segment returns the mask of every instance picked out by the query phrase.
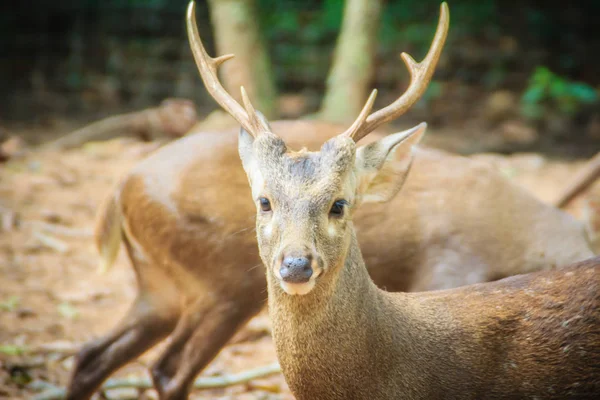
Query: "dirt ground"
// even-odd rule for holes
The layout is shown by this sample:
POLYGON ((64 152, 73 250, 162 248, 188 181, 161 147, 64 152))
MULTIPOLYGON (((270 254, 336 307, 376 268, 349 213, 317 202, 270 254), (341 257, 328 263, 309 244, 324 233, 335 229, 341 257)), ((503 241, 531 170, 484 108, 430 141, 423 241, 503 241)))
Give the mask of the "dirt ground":
MULTIPOLYGON (((65 387, 74 361, 71 354, 80 344, 105 333, 118 322, 135 296, 134 275, 122 250, 116 266, 103 276, 96 272, 98 259, 91 235, 95 211, 100 202, 123 173, 157 147, 157 143, 145 143, 130 139, 116 139, 105 142, 89 143, 81 148, 62 152, 33 152, 22 158, 0 165, 0 211, 3 215, 0 231, 0 398, 18 399, 33 398, 40 388, 65 387)), ((511 156, 480 154, 473 157, 489 161, 509 178, 524 186, 545 201, 550 201, 584 161, 551 161, 538 154, 530 153, 511 156)), ((234 373, 274 363, 276 358, 269 333, 269 319, 263 311, 221 353, 201 375, 206 376, 234 373)), ((218 390, 194 391, 191 399, 293 399, 281 375, 277 375, 218 390)), ((157 346, 138 361, 123 368, 114 377, 148 378, 147 368, 157 356, 161 346, 157 346)), ((152 390, 143 392, 129 389, 116 389, 103 394, 107 399, 156 398, 152 390)), ((589 195, 575 201, 568 211, 587 222, 592 221, 589 195)))

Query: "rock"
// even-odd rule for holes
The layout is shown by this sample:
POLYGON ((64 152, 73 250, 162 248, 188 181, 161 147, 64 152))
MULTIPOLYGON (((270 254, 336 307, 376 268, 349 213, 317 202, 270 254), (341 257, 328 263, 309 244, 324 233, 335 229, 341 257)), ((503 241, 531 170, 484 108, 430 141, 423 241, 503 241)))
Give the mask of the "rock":
POLYGON ((54 210, 47 209, 43 209, 40 211, 40 215, 43 220, 50 223, 64 223, 65 221, 62 215, 61 215, 57 212, 54 210))
POLYGON ((60 169, 57 169, 51 174, 58 184, 65 187, 77 185, 78 183, 78 179, 77 175, 74 170, 71 170, 64 168, 60 169))
POLYGON ((111 389, 105 391, 108 398, 116 400, 135 399, 139 398, 140 394, 136 388, 119 388, 117 389, 111 389))
POLYGON ((499 43, 499 47, 502 52, 506 55, 510 55, 511 56, 516 54, 519 49, 519 45, 517 40, 515 37, 509 36, 504 36, 500 38, 499 43))
POLYGON ((158 395, 155 391, 147 390, 140 394, 139 399, 140 400, 159 400, 158 395))
POLYGON ((61 337, 65 335, 65 329, 63 325, 59 323, 52 323, 45 327, 45 332, 51 335, 61 337))
POLYGON ((16 313, 19 318, 25 318, 32 317, 36 316, 36 312, 31 308, 27 307, 22 307, 18 309, 17 308, 16 313))
POLYGON ((514 116, 518 102, 517 96, 513 92, 506 90, 500 90, 494 92, 486 98, 484 109, 484 118, 491 123, 495 123, 507 118, 514 116))
POLYGON ((0 232, 7 232, 11 231, 19 226, 20 218, 18 213, 10 209, 5 208, 0 205, 0 232))
POLYGON ((539 139, 539 135, 536 129, 529 125, 520 121, 507 121, 498 128, 498 132, 507 143, 523 145, 529 145, 535 142, 539 139))
POLYGON ((298 94, 286 94, 280 96, 278 100, 279 112, 282 117, 285 118, 295 119, 300 117, 306 113, 307 105, 307 101, 306 96, 298 94))
POLYGON ((590 119, 590 120, 586 128, 586 135, 588 138, 600 140, 600 114, 594 114, 590 119))
POLYGON ((553 137, 565 137, 569 135, 571 123, 569 117, 561 115, 557 113, 549 113, 546 118, 546 132, 553 137))
POLYGON ((192 101, 184 99, 172 98, 164 99, 158 109, 158 117, 162 131, 170 137, 177 138, 184 136, 190 131, 197 122, 197 115, 195 105, 192 101))
POLYGON ((14 158, 22 156, 25 154, 26 148, 25 142, 20 137, 16 136, 12 136, 0 144, 0 162, 4 162, 14 158))

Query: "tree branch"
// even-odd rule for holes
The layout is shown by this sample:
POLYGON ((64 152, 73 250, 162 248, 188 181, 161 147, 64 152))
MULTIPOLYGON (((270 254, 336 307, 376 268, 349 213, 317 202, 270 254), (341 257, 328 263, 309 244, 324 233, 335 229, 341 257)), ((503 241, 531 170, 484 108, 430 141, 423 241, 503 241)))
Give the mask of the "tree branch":
MULTIPOLYGON (((196 390, 202 390, 223 388, 235 385, 247 383, 252 380, 266 377, 282 372, 278 363, 274 363, 269 365, 242 372, 235 374, 226 374, 221 376, 211 377, 202 377, 197 379, 192 387, 196 390)), ((152 389, 153 387, 151 380, 147 378, 114 378, 106 381, 101 390, 106 390, 124 388, 152 389)), ((60 400, 65 399, 66 393, 66 389, 55 387, 46 390, 33 397, 33 400, 60 400)))

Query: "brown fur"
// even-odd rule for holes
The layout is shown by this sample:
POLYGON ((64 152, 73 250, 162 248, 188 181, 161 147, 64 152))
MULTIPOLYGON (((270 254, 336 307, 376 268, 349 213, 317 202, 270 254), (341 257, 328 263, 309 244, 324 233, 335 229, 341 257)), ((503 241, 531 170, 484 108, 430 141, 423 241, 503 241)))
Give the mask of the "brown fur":
MULTIPOLYGON (((266 302, 266 281, 256 245, 255 207, 250 199, 250 190, 237 153, 237 129, 225 132, 203 132, 185 137, 163 148, 135 167, 110 196, 112 205, 99 213, 97 238, 101 249, 107 247, 115 227, 131 244, 130 256, 138 277, 140 294, 131 311, 112 333, 88 344, 79 356, 70 388, 71 399, 87 399, 110 373, 173 331, 172 341, 152 371, 163 399, 186 398, 187 386, 245 321, 259 311, 266 302), (168 312, 178 325, 166 324, 164 330, 146 329, 145 341, 127 334, 134 330, 141 331, 168 312), (93 361, 100 357, 104 360, 102 369, 93 361)), ((580 224, 568 215, 543 204, 487 167, 469 159, 430 149, 421 149, 416 152, 411 172, 399 195, 388 204, 374 204, 356 211, 354 218, 366 262, 375 283, 392 291, 411 291, 453 287, 561 265, 592 255, 580 224)), ((344 130, 345 126, 312 121, 282 121, 273 123, 274 130, 294 149, 317 150, 327 138, 344 130)), ((366 143, 383 136, 374 133, 365 139, 366 143)))
MULTIPOLYGON (((374 180, 372 172, 365 175, 365 164, 375 164, 369 156, 353 157, 354 143, 346 137, 335 138, 319 152, 307 155, 315 165, 304 170, 305 175, 290 174, 289 165, 297 160, 297 154, 284 152, 282 141, 271 134, 260 135, 248 145, 248 134, 240 136, 240 151, 255 199, 266 198, 271 202, 271 211, 257 210, 256 222, 259 250, 267 271, 269 310, 273 325, 273 336, 281 366, 288 385, 298 400, 319 399, 405 399, 596 398, 600 389, 600 257, 559 270, 538 272, 489 283, 436 292, 406 293, 388 293, 378 288, 368 276, 352 223, 352 215, 360 197, 374 188, 358 184, 361 179, 374 180), (280 268, 282 250, 290 247, 309 248, 313 259, 320 259, 319 268, 302 289, 290 288, 277 272, 280 268), (340 197, 348 201, 348 209, 343 219, 329 215, 330 204, 340 197)), ((398 133, 388 150, 407 145, 398 133)), ((381 152, 372 155, 388 163, 395 162, 381 152)), ((372 146, 357 150, 357 154, 373 153, 372 146)))
POLYGON ((305 296, 288 296, 275 284, 270 287, 270 307, 278 356, 288 383, 297 399, 511 399, 534 398, 539 399, 595 399, 600 389, 600 257, 557 271, 547 271, 507 278, 500 281, 441 291, 391 294, 378 289, 373 285, 357 255, 350 255, 335 288, 319 286, 305 296))

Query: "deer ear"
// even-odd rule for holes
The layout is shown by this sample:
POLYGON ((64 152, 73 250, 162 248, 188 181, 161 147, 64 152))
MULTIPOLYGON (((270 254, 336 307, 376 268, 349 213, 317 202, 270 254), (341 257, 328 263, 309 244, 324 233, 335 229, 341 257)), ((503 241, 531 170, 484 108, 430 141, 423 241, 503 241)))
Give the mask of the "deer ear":
POLYGON ((422 123, 409 130, 389 135, 378 141, 358 148, 356 152, 355 163, 355 171, 358 179, 357 194, 359 203, 364 202, 385 202, 391 200, 400 190, 410 169, 413 157, 413 147, 419 143, 427 127, 426 123, 422 123))
POLYGON ((254 164, 254 153, 253 144, 255 139, 252 135, 243 128, 241 128, 239 133, 238 140, 238 149, 239 155, 241 159, 243 167, 247 175, 250 177, 252 168, 254 164))
MULTIPOLYGON (((254 162, 254 151, 253 146, 255 138, 247 131, 243 128, 240 128, 238 140, 238 150, 242 163, 244 169, 250 180, 250 184, 252 184, 251 179, 254 162)), ((268 121, 264 115, 260 112, 256 110, 256 115, 263 121, 265 126, 271 131, 270 125, 268 121)))
POLYGON ((256 199, 264 184, 262 177, 257 164, 254 147, 255 138, 248 132, 245 129, 241 128, 239 133, 238 148, 239 153, 242 163, 242 165, 246 173, 251 190, 253 199, 256 199))

